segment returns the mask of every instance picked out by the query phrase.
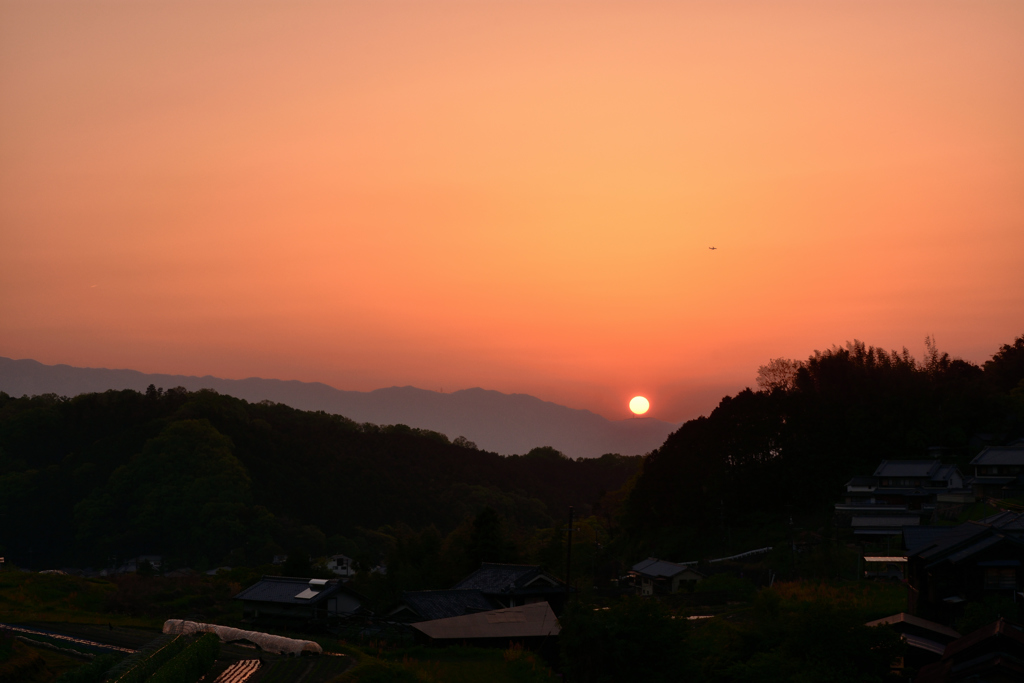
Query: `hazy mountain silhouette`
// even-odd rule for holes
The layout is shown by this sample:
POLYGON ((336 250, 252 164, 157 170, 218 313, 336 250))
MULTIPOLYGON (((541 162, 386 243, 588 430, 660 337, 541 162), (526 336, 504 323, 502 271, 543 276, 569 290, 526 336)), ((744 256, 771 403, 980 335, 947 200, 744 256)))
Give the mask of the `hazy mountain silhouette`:
POLYGON ((649 418, 612 421, 586 410, 573 409, 523 394, 507 394, 479 388, 443 393, 408 387, 395 387, 366 392, 342 391, 321 383, 255 378, 240 380, 161 374, 147 374, 136 371, 73 367, 66 365, 47 366, 33 360, 14 360, 0 357, 0 390, 12 396, 52 393, 67 396, 117 389, 144 391, 149 384, 165 388, 181 386, 193 391, 205 388, 252 402, 268 400, 305 410, 319 410, 342 415, 353 420, 378 424, 401 424, 440 432, 452 439, 463 435, 483 449, 503 454, 525 453, 537 446, 551 446, 571 457, 596 457, 606 453, 644 454, 660 446, 679 425, 649 418))

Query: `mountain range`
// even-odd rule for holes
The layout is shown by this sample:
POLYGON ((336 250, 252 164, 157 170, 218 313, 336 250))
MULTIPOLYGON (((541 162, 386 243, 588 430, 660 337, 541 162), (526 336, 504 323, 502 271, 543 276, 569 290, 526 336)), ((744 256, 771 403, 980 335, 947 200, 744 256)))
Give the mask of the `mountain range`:
POLYGON ((340 390, 322 383, 255 378, 236 380, 218 378, 144 373, 132 370, 46 365, 30 359, 16 360, 0 357, 0 390, 12 396, 54 394, 71 397, 84 393, 129 389, 143 392, 151 384, 161 388, 183 387, 191 391, 207 389, 253 402, 266 400, 304 410, 319 410, 344 416, 359 423, 398 424, 440 432, 452 439, 463 436, 484 450, 505 454, 521 454, 541 446, 550 446, 571 457, 597 457, 606 453, 629 455, 644 454, 660 446, 680 425, 651 418, 637 418, 613 421, 586 410, 574 409, 523 394, 509 394, 478 388, 442 393, 408 386, 385 388, 367 392, 340 390))

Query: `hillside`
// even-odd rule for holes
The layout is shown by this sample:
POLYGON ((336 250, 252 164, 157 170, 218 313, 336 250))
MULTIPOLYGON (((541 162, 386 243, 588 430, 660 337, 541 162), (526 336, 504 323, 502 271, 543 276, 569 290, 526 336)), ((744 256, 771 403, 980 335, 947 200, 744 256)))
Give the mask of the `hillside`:
POLYGON ((520 528, 547 526, 571 504, 585 512, 603 491, 617 489, 637 470, 639 459, 616 456, 571 461, 551 449, 538 449, 524 456, 505 456, 451 443, 444 435, 403 426, 377 427, 321 412, 301 411, 281 404, 248 402, 209 391, 151 390, 144 394, 129 390, 85 394, 66 400, 52 395, 17 399, 0 393, 0 550, 14 563, 37 567, 70 564, 104 566, 114 558, 156 552, 190 564, 259 564, 287 547, 323 547, 325 538, 400 522, 419 528, 434 525, 445 533, 488 505, 520 528))
POLYGON ((268 400, 302 410, 322 411, 343 415, 356 422, 382 425, 399 424, 439 432, 453 439, 463 436, 484 449, 506 455, 526 452, 536 447, 550 446, 572 458, 598 457, 606 453, 644 454, 658 447, 679 425, 649 418, 612 421, 586 410, 573 409, 523 394, 508 394, 476 388, 444 393, 408 387, 392 387, 369 392, 343 391, 324 384, 256 378, 230 380, 208 376, 202 377, 140 373, 136 371, 44 365, 35 361, 0 358, 0 390, 12 396, 52 394, 71 397, 81 394, 128 389, 142 392, 150 384, 161 388, 182 387, 191 391, 209 389, 252 402, 268 400))

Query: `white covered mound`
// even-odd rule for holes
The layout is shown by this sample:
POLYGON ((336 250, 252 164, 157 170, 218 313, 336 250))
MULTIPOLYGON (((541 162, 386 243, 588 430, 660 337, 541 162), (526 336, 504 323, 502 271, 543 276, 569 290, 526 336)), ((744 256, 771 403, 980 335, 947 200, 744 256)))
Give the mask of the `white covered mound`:
POLYGON ((163 634, 189 634, 209 632, 217 634, 222 642, 248 641, 259 647, 262 651, 278 654, 299 655, 304 652, 322 654, 322 649, 320 645, 312 641, 294 639, 260 632, 248 631, 219 625, 200 623, 177 619, 171 619, 166 621, 163 627, 163 634))

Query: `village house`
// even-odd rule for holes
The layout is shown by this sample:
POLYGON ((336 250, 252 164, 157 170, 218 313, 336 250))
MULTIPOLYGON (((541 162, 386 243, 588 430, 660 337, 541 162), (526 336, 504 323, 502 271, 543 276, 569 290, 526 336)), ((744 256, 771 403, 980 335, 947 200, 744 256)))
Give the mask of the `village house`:
POLYGON ((941 624, 905 613, 901 613, 866 623, 865 626, 872 627, 887 626, 898 633, 907 645, 903 655, 893 668, 918 670, 925 665, 936 663, 941 659, 947 645, 961 637, 960 633, 941 624))
POLYGON ((336 554, 327 558, 326 565, 327 570, 343 578, 352 578, 355 574, 354 563, 352 559, 342 554, 336 554))
POLYGON ((456 584, 451 590, 409 591, 403 593, 400 604, 388 614, 394 618, 416 622, 458 616, 502 608, 508 608, 545 602, 558 614, 564 608, 566 587, 562 581, 538 565, 527 565, 482 563, 480 568, 456 584))
POLYGON ((1016 682, 1024 680, 1024 636, 1019 627, 1001 618, 995 622, 948 644, 939 661, 921 668, 915 680, 919 683, 1016 682))
POLYGON ((553 656, 557 651, 557 637, 561 631, 558 620, 548 603, 543 601, 519 606, 421 622, 411 625, 419 641, 432 644, 462 644, 479 647, 498 647, 504 649, 519 647, 549 652, 553 656))
POLYGON ((856 536, 896 536, 902 534, 903 528, 917 526, 930 521, 939 503, 959 504, 974 501, 974 493, 965 486, 964 477, 955 465, 945 464, 936 459, 920 460, 883 460, 871 476, 855 476, 846 483, 843 502, 835 505, 836 526, 851 528, 856 536))
POLYGON ((951 527, 944 533, 908 552, 907 559, 908 603, 911 614, 949 623, 960 614, 966 601, 981 601, 988 596, 1001 595, 1015 599, 1024 584, 1022 569, 1024 562, 1024 513, 1004 512, 987 518, 951 527))
POLYGON ((496 609, 499 605, 478 590, 446 590, 404 591, 401 596, 400 604, 387 615, 396 620, 413 623, 459 616, 496 609))
POLYGON ((976 497, 1000 499, 1024 496, 1024 446, 998 447, 985 447, 970 463, 974 471, 970 484, 976 497))
POLYGON ((691 589, 700 581, 707 577, 688 564, 679 564, 653 558, 648 558, 634 565, 628 573, 638 594, 646 596, 657 594, 670 594, 678 592, 682 588, 691 589))
POLYGON ((257 619, 266 618, 311 621, 346 616, 365 611, 363 607, 365 599, 336 579, 313 579, 271 576, 263 576, 260 581, 239 593, 234 598, 243 602, 243 614, 246 618, 257 619))

